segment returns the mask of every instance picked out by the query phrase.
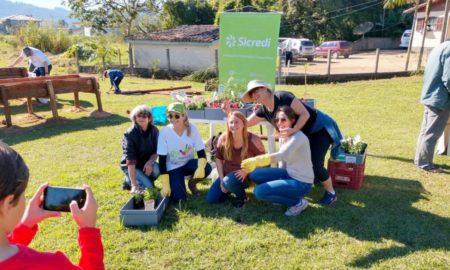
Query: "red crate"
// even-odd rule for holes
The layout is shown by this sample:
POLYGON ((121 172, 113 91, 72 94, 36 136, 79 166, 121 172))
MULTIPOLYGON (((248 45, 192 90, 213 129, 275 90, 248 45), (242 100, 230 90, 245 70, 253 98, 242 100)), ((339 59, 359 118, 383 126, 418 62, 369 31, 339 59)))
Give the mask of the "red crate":
POLYGON ((356 189, 358 189, 362 187, 364 179, 365 157, 362 164, 347 163, 333 160, 329 159, 328 164, 328 171, 330 175, 334 187, 356 189))

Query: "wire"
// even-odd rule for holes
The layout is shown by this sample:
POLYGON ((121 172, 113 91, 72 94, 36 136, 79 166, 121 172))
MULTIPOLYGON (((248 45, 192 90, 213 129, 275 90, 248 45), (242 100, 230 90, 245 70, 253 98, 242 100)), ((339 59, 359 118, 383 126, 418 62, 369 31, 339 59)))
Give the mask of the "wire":
POLYGON ((359 9, 346 13, 342 14, 327 18, 328 19, 334 19, 340 17, 346 16, 362 10, 366 9, 382 4, 382 2, 378 2, 380 3, 376 3, 359 9))
POLYGON ((380 1, 381 0, 373 0, 371 1, 370 1, 358 4, 351 6, 338 9, 330 11, 325 13, 325 15, 331 13, 337 12, 342 10, 351 9, 351 8, 363 5, 369 4, 380 1))

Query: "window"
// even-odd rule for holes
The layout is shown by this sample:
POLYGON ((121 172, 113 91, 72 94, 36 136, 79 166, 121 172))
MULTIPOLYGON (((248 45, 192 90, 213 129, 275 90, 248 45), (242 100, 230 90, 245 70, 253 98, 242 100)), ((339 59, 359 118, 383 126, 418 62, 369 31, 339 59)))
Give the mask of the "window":
POLYGON ((424 26, 424 18, 420 18, 418 19, 417 20, 416 27, 416 31, 419 32, 421 32, 423 30, 424 26))
POLYGON ((427 29, 425 30, 430 31, 436 31, 437 29, 437 18, 435 17, 429 17, 427 24, 427 29))

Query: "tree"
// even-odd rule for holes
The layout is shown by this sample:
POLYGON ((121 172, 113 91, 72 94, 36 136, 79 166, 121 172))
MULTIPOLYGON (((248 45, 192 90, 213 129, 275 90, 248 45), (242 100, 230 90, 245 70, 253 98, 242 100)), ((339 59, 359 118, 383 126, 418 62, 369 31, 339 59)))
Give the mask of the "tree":
POLYGON ((213 7, 206 2, 201 0, 170 0, 165 2, 163 6, 160 18, 161 18, 161 24, 164 29, 173 28, 180 25, 207 24, 212 24, 214 21, 214 17, 215 13, 213 7))

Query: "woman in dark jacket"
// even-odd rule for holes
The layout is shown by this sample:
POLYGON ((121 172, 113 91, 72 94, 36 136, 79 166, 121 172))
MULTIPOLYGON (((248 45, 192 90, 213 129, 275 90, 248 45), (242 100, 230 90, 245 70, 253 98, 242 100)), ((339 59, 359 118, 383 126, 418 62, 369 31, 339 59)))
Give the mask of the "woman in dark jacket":
POLYGON ((147 105, 139 105, 132 110, 130 114, 130 118, 133 124, 124 134, 122 141, 122 145, 123 153, 120 165, 125 175, 125 179, 124 188, 131 187, 131 193, 141 188, 153 187, 153 181, 157 179, 160 173, 158 164, 156 161, 157 157, 157 146, 159 131, 153 124, 153 120, 151 110, 147 105))

